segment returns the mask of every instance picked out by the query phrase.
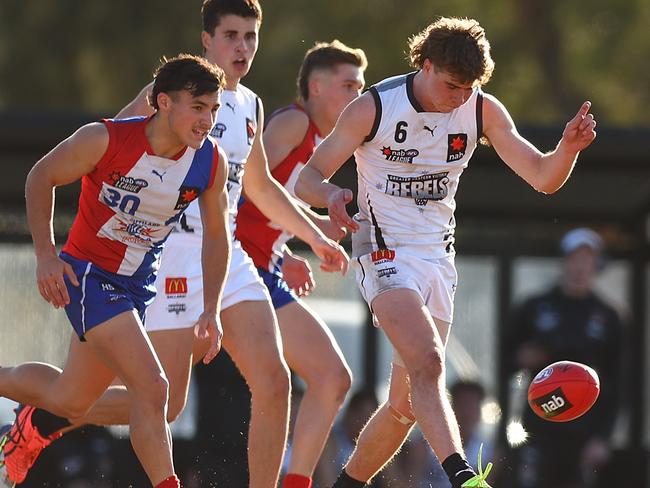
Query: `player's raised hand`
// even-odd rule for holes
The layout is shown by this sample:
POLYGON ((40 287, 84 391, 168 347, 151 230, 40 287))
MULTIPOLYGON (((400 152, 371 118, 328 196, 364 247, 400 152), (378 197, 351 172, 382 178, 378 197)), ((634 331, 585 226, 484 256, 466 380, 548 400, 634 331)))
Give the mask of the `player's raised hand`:
POLYGON ((563 132, 562 141, 567 148, 575 152, 579 152, 589 146, 596 136, 595 128, 596 122, 592 113, 589 113, 591 106, 591 101, 585 101, 574 118, 567 123, 563 132))
POLYGON ((196 334, 199 339, 210 339, 210 348, 202 360, 204 364, 210 363, 218 354, 221 348, 221 343, 223 335, 223 330, 218 315, 214 312, 204 311, 200 316, 197 322, 196 329, 196 334))
POLYGON ((50 255, 37 258, 36 277, 39 291, 43 298, 57 308, 63 307, 70 303, 70 299, 64 277, 67 276, 71 284, 75 286, 80 286, 77 278, 71 266, 56 255, 50 255))
POLYGON ((313 251, 319 258, 321 260, 320 269, 327 272, 341 272, 343 275, 347 273, 349 262, 349 257, 341 245, 327 238, 319 237, 316 241, 309 244, 313 251))
POLYGON ((360 226, 349 216, 346 209, 346 205, 352 201, 353 197, 352 191, 348 189, 339 189, 332 193, 328 199, 328 213, 333 225, 345 228, 352 232, 356 232, 360 226))
POLYGON ((291 290, 293 290, 300 297, 309 295, 315 287, 315 283, 309 262, 305 259, 285 252, 283 257, 282 268, 282 272, 283 278, 291 290))

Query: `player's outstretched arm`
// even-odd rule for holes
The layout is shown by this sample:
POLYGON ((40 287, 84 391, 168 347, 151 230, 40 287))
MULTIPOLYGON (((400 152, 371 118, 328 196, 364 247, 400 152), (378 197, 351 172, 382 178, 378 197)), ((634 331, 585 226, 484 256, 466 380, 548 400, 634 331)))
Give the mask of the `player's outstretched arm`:
POLYGON ((76 287, 78 283, 71 267, 57 256, 53 228, 54 192, 55 187, 71 183, 79 179, 93 170, 108 148, 109 136, 106 127, 100 123, 93 123, 82 127, 38 161, 28 174, 25 187, 27 219, 34 245, 37 262, 36 274, 39 291, 45 300, 49 302, 56 308, 62 307, 69 303, 69 297, 64 281, 65 274, 76 287))
POLYGON ((154 113, 154 109, 149 103, 148 99, 149 95, 152 91, 153 85, 153 81, 143 88, 137 96, 116 114, 115 118, 124 118, 136 116, 147 116, 154 113))
MULTIPOLYGON (((270 174, 262 141, 259 130, 255 137, 251 151, 246 164, 246 170, 243 177, 243 184, 246 195, 268 218, 310 245, 315 254, 321 259, 321 269, 328 271, 339 271, 346 272, 349 260, 343 248, 325 236, 314 223, 301 212, 294 200, 289 194, 270 174)), ((258 126, 263 126, 263 116, 261 108, 258 126)))
POLYGON ((203 227, 202 256, 204 309, 198 320, 198 332, 199 338, 211 337, 211 347, 203 359, 203 363, 208 363, 216 356, 220 349, 223 332, 219 317, 221 300, 231 255, 231 238, 228 223, 228 198, 226 189, 227 169, 228 165, 225 153, 219 147, 219 160, 213 185, 204 192, 199 199, 203 227))
POLYGON ((484 132, 503 161, 509 166, 521 177, 537 190, 544 193, 553 193, 561 188, 571 174, 579 152, 589 146, 596 136, 595 128, 596 122, 590 111, 591 102, 584 102, 576 114, 566 125, 562 137, 554 150, 544 154, 518 133, 513 121, 504 106, 495 98, 486 94, 484 102, 484 132))
POLYGON ((336 185, 329 183, 328 179, 348 160, 353 153, 363 142, 372 129, 376 111, 375 102, 370 94, 366 93, 349 104, 342 113, 333 131, 318 147, 299 176, 296 186, 296 194, 304 201, 315 207, 327 207, 332 222, 335 226, 347 228, 351 231, 356 231, 358 226, 348 214, 346 210, 346 204, 352 201, 353 195, 351 190, 341 188, 336 185))

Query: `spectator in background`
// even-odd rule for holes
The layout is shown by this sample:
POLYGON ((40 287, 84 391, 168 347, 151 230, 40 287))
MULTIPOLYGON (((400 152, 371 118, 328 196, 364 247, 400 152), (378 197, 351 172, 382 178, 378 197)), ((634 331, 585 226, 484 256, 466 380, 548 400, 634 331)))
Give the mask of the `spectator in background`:
POLYGON ((482 456, 485 462, 494 460, 493 451, 493 445, 490 438, 482 427, 482 407, 486 394, 485 389, 481 383, 475 380, 459 380, 451 386, 450 391, 451 403, 459 425, 462 443, 469 461, 475 470, 479 469, 477 464, 479 449, 483 445, 482 456))
MULTIPOLYGON (((484 464, 490 461, 494 461, 494 451, 492 442, 482 423, 482 408, 486 393, 484 388, 478 380, 469 380, 456 381, 449 389, 450 401, 458 422, 463 447, 473 468, 478 471, 478 455, 481 444, 483 447, 482 457, 484 464)), ((384 478, 390 482, 389 486, 398 486, 402 488, 449 488, 449 482, 441 465, 429 448, 421 432, 417 426, 411 433, 400 454, 385 470, 384 478)))
POLYGON ((314 487, 328 487, 333 484, 345 463, 353 451, 356 438, 371 414, 378 408, 379 404, 377 397, 374 391, 370 389, 361 389, 352 395, 334 426, 314 475, 314 487))
POLYGON ((510 375, 523 370, 532 376, 549 364, 561 360, 571 360, 584 363, 594 368, 601 378, 601 394, 593 408, 582 417, 567 423, 551 423, 538 418, 529 408, 524 408, 523 423, 530 436, 528 442, 512 451, 514 476, 508 476, 514 485, 523 488, 572 488, 593 486, 600 470, 609 461, 611 450, 610 440, 617 415, 620 394, 623 327, 619 313, 593 291, 595 279, 603 264, 603 240, 595 231, 585 228, 570 230, 562 239, 560 244, 563 260, 560 282, 544 293, 527 300, 515 312, 507 338, 506 349, 513 359, 508 369, 510 375))

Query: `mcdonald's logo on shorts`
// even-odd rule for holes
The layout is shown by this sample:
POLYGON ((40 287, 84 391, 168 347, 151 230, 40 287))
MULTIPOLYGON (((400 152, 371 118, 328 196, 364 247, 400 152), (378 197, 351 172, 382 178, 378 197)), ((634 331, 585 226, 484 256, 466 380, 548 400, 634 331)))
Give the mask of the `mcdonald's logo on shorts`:
POLYGON ((379 262, 391 261, 392 262, 395 258, 396 253, 395 250, 387 249, 380 249, 371 253, 371 257, 372 261, 376 264, 379 262))
POLYGON ((187 277, 167 277, 165 280, 165 295, 183 295, 187 294, 187 277))

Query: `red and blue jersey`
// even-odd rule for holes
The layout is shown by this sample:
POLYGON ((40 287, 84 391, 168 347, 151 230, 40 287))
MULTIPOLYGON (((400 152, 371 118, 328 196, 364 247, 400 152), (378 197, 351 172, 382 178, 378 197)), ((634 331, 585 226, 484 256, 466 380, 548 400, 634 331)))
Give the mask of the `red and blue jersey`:
MULTIPOLYGON (((292 236, 273 223, 253 204, 249 201, 242 199, 238 212, 235 236, 241 243, 243 248, 253 260, 256 266, 272 272, 282 256, 284 245, 292 236)), ((290 194, 306 207, 307 205, 295 196, 295 185, 300 171, 305 165, 322 139, 318 130, 313 121, 309 118, 309 125, 302 142, 290 152, 286 158, 271 172, 272 176, 287 189, 290 194)), ((304 112, 304 108, 296 103, 277 110, 270 116, 269 121, 275 116, 288 110, 299 110, 304 112)))
POLYGON ((164 242, 187 206, 213 184, 219 157, 216 142, 209 137, 198 150, 187 147, 172 158, 156 157, 145 135, 145 128, 150 118, 136 117, 127 119, 103 120, 109 134, 108 148, 92 172, 82 178, 78 212, 63 251, 73 257, 91 262, 106 271, 125 276, 146 277, 156 271, 164 242))

